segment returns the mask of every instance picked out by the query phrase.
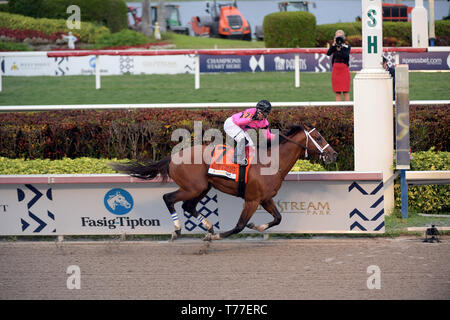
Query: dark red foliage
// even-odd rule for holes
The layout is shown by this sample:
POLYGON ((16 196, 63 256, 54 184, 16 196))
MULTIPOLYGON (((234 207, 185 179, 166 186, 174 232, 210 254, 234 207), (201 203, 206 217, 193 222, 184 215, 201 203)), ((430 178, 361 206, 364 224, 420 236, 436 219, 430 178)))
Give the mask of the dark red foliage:
MULTIPOLYGON (((203 130, 217 128, 223 131, 223 121, 239 109, 214 110, 210 109, 195 110, 139 109, 140 110, 88 111, 68 111, 25 113, 0 113, 0 156, 15 158, 47 158, 56 159, 64 157, 127 158, 144 158, 159 159, 170 153, 170 149, 179 142, 171 141, 171 133, 178 128, 185 128, 193 132, 193 121, 202 121, 203 130)), ((283 130, 294 124, 305 124, 317 128, 339 154, 337 167, 335 163, 328 169, 353 170, 353 113, 351 107, 322 107, 306 108, 275 108, 268 118, 272 128, 283 130)), ((439 151, 449 151, 450 147, 448 104, 444 106, 413 106, 410 113, 411 147, 413 152, 427 150, 433 146, 439 151)))

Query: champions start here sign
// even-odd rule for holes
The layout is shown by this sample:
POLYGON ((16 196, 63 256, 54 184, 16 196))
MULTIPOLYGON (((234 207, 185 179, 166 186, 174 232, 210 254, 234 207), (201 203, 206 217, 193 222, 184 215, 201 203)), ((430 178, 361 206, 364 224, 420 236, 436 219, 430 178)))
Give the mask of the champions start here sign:
MULTIPOLYGON (((171 234, 174 228, 172 220, 162 198, 163 194, 171 192, 178 187, 173 183, 143 182, 133 182, 130 177, 119 175, 104 175, 100 178, 83 175, 35 176, 31 178, 24 176, 0 176, 0 235, 84 235, 107 234, 171 234)), ((282 216, 281 224, 266 231, 276 233, 384 233, 384 219, 383 186, 381 173, 303 173, 301 174, 289 174, 274 200, 282 216)), ((243 200, 213 189, 198 203, 197 210, 213 224, 217 232, 229 231, 236 225, 243 207, 243 200)), ((183 233, 197 234, 206 232, 202 224, 181 209, 181 203, 177 203, 176 208, 183 227, 183 233)), ((272 216, 260 206, 250 221, 256 224, 264 224, 272 220, 272 216)), ((246 228, 245 232, 256 232, 246 228)))

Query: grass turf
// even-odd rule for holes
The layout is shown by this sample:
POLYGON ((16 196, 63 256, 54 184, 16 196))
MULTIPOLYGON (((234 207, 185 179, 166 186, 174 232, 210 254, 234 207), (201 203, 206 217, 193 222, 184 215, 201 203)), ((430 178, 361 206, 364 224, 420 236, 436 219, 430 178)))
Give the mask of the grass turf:
MULTIPOLYGON (((194 76, 190 74, 166 75, 136 75, 102 76, 102 89, 95 90, 95 76, 35 77, 3 77, 3 90, 0 94, 0 105, 55 105, 78 104, 106 104, 171 103, 220 102, 250 102, 265 99, 278 102, 287 101, 334 101, 334 94, 331 89, 331 73, 301 73, 301 88, 294 88, 294 72, 266 72, 262 73, 237 73, 201 74, 201 87, 198 91, 194 89, 194 76)), ((450 100, 450 93, 448 83, 450 83, 450 73, 438 73, 410 72, 410 100, 450 100)), ((349 95, 353 100, 353 91, 349 95)), ((356 75, 352 72, 352 78, 356 75)))

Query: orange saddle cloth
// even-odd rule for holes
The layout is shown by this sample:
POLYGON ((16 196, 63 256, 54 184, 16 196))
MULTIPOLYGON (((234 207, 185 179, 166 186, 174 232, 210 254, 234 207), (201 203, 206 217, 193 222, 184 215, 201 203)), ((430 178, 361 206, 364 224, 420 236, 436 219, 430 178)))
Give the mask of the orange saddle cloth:
MULTIPOLYGON (((210 175, 223 177, 234 180, 237 182, 239 181, 239 164, 233 163, 233 159, 235 150, 231 147, 226 145, 218 145, 213 149, 213 154, 210 165, 208 170, 208 174, 210 175)), ((247 177, 249 168, 253 158, 254 152, 254 148, 252 147, 246 146, 245 151, 248 164, 245 169, 245 183, 247 183, 247 177)))

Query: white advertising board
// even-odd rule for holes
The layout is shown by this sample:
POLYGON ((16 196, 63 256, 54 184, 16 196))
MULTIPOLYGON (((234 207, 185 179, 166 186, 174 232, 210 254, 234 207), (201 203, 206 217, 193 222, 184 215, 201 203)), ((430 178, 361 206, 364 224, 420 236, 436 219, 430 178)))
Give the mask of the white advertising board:
MULTIPOLYGON (((123 183, 113 182, 93 182, 96 178, 83 178, 83 182, 76 178, 63 178, 65 182, 58 183, 55 177, 48 178, 49 183, 42 183, 43 179, 27 179, 25 175, 16 179, 6 176, 0 176, 0 235, 78 235, 111 234, 170 234, 174 227, 169 213, 162 198, 163 194, 176 190, 175 183, 139 183, 129 180, 123 183)), ((274 200, 282 216, 281 224, 265 231, 275 233, 384 233, 383 185, 381 174, 380 178, 373 180, 324 180, 318 179, 298 181, 294 179, 285 181, 274 200)), ((237 224, 245 200, 212 189, 198 205, 197 210, 213 224, 217 232, 229 231, 237 224)), ((183 233, 205 233, 203 226, 193 217, 182 211, 180 202, 176 207, 183 226, 183 233)), ((258 225, 270 222, 273 218, 262 207, 258 208, 251 221, 258 225)), ((244 232, 256 232, 246 228, 244 232)))
MULTIPOLYGON (((76 75, 94 75, 97 61, 95 54, 90 56, 70 57, 22 56, 8 56, 3 58, 1 71, 3 76, 53 76, 76 75)), ((115 56, 103 55, 99 57, 100 63, 100 71, 101 75, 119 75, 128 73, 133 74, 169 74, 190 73, 194 73, 194 55, 140 56, 115 56)))

